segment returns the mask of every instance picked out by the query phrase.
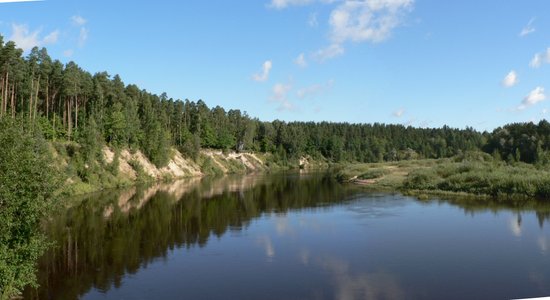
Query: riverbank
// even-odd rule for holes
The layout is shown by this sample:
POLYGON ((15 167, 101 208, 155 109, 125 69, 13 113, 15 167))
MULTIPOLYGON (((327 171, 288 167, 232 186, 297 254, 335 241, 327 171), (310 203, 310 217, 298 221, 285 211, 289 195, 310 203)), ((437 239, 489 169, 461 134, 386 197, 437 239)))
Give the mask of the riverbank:
POLYGON ((166 165, 160 167, 151 162, 140 150, 120 149, 104 146, 95 159, 83 160, 79 153, 81 146, 75 143, 67 142, 52 142, 49 147, 55 164, 64 178, 64 182, 56 193, 62 196, 73 196, 86 194, 108 189, 130 187, 139 184, 159 182, 169 182, 184 178, 211 176, 217 176, 229 174, 243 174, 271 172, 294 169, 327 168, 328 162, 321 160, 315 160, 307 155, 295 160, 278 161, 273 154, 269 153, 223 151, 210 149, 202 149, 195 160, 185 156, 175 148, 171 149, 170 159, 166 165))
POLYGON ((416 160, 370 164, 355 164, 341 167, 336 176, 340 182, 349 182, 361 185, 368 189, 375 190, 392 190, 424 198, 434 195, 441 196, 471 196, 483 198, 518 199, 537 199, 546 200, 550 199, 550 171, 542 166, 522 163, 508 163, 494 159, 489 154, 474 152, 457 156, 452 158, 424 160, 416 160))

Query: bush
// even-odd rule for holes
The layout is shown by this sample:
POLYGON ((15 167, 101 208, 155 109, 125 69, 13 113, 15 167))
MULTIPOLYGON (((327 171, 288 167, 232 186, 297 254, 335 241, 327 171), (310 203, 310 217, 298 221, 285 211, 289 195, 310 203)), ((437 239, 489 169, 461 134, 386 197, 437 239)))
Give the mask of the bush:
POLYGON ((149 182, 153 180, 145 171, 143 167, 140 163, 140 162, 134 159, 131 160, 127 163, 133 168, 136 173, 136 182, 141 183, 149 182))
POLYGON ((366 180, 371 179, 375 179, 380 178, 389 173, 389 171, 385 169, 372 169, 358 176, 358 179, 366 180))
POLYGON ((37 260, 47 247, 46 238, 39 232, 39 222, 44 217, 51 207, 55 198, 54 192, 61 180, 59 173, 50 163, 52 159, 49 149, 41 134, 25 128, 24 122, 10 120, 0 120, 0 143, 2 150, 0 157, 0 282, 0 299, 9 299, 17 295, 27 285, 36 286, 35 268, 37 260))
POLYGON ((437 174, 434 169, 418 169, 413 171, 408 175, 403 184, 403 188, 414 190, 431 190, 435 189, 440 181, 440 177, 437 174))

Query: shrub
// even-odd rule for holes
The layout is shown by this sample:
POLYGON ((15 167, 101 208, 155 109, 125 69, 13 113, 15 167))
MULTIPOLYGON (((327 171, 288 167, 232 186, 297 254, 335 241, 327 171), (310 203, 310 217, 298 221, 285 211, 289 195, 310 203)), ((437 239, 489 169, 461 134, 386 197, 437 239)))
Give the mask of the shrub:
POLYGON ((36 286, 35 268, 36 262, 48 245, 45 238, 39 231, 39 222, 51 207, 55 198, 54 192, 61 180, 58 170, 50 164, 52 158, 48 147, 41 134, 24 128, 24 123, 12 120, 0 120, 0 145, 2 145, 2 153, 0 157, 0 282, 0 299, 9 299, 17 295, 27 285, 36 286))
POLYGON ((358 179, 368 180, 369 179, 375 179, 380 178, 389 173, 389 171, 385 169, 372 169, 358 176, 358 179))

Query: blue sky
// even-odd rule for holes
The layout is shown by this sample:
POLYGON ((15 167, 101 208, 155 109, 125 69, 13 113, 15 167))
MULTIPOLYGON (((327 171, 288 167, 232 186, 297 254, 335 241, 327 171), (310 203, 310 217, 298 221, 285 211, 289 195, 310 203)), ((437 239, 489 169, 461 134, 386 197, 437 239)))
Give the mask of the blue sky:
POLYGON ((472 1, 408 0, 253 0, 232 1, 222 0, 200 1, 80 1, 46 0, 26 3, 0 3, 0 34, 27 49, 35 45, 47 47, 51 56, 65 62, 73 60, 89 72, 108 71, 110 75, 119 74, 127 84, 133 83, 153 93, 166 92, 170 97, 194 100, 203 99, 210 107, 238 108, 262 120, 342 121, 357 123, 383 122, 428 127, 447 125, 462 128, 468 126, 487 131, 510 122, 538 121, 550 113, 546 87, 550 88, 550 2, 543 0, 472 1))

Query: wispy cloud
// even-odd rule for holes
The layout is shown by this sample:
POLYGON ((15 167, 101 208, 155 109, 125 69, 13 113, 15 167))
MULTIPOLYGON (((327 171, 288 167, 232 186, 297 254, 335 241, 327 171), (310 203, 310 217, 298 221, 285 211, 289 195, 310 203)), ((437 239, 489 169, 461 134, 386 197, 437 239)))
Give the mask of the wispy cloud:
POLYGON ((300 6, 310 4, 314 2, 313 0, 272 0, 268 7, 276 9, 282 9, 286 8, 290 6, 296 6, 296 5, 300 6))
POLYGON ((305 6, 311 4, 317 3, 328 4, 343 1, 341 0, 271 0, 269 4, 267 5, 269 8, 278 9, 283 9, 287 8, 291 6, 305 6))
POLYGON ((78 47, 83 48, 87 40, 89 35, 89 31, 85 26, 87 23, 89 21, 80 15, 73 15, 70 19, 73 25, 81 28, 79 30, 78 43, 78 47))
POLYGON ((292 89, 292 84, 288 83, 286 84, 282 83, 278 83, 274 85, 272 89, 272 93, 270 99, 271 101, 276 103, 279 105, 277 109, 279 111, 283 111, 287 110, 290 111, 295 109, 295 106, 289 101, 288 96, 289 93, 292 89))
POLYGON ((252 78, 254 81, 263 82, 267 80, 268 80, 270 71, 272 68, 272 62, 269 60, 268 60, 263 63, 261 72, 252 76, 252 78))
POLYGON ((313 28, 318 27, 319 23, 318 24, 317 13, 315 12, 310 14, 308 20, 308 25, 313 28))
POLYGON ((401 118, 405 112, 406 111, 402 108, 401 108, 397 110, 392 113, 393 116, 397 118, 401 118))
POLYGON ((519 34, 520 37, 522 37, 526 36, 535 32, 536 30, 533 26, 533 24, 535 20, 535 18, 532 18, 524 28, 523 28, 519 34))
POLYGON ((540 53, 536 53, 530 62, 530 64, 529 64, 531 68, 537 68, 541 67, 543 63, 550 63, 550 47, 548 48, 547 48, 545 52, 540 53))
POLYGON ((544 93, 544 88, 539 86, 540 87, 537 87, 533 90, 526 96, 524 98, 521 103, 517 108, 517 110, 523 110, 540 102, 545 101, 546 97, 544 93))
POLYGON ((328 46, 328 47, 320 49, 313 54, 313 56, 317 61, 322 62, 323 62, 329 59, 334 58, 338 56, 343 55, 345 51, 341 44, 332 44, 328 46))
POLYGON ((329 81, 323 84, 316 84, 303 88, 299 89, 296 93, 297 96, 302 99, 307 98, 319 96, 324 94, 330 91, 332 88, 334 84, 334 80, 329 80, 329 81))
POLYGON ((518 78, 517 73, 513 70, 511 71, 510 71, 502 81, 502 85, 507 88, 515 86, 519 81, 518 78))
POLYGON ((21 48, 25 51, 29 50, 36 46, 43 46, 49 44, 53 44, 57 42, 59 35, 59 31, 57 30, 51 32, 41 39, 40 35, 42 30, 40 29, 31 32, 26 24, 17 24, 13 23, 12 26, 12 34, 8 39, 15 42, 17 46, 21 48))
POLYGON ((80 30, 78 42, 78 46, 81 47, 83 47, 87 41, 89 32, 87 28, 83 27, 80 30))
POLYGON ((304 68, 307 67, 307 61, 306 61, 304 53, 301 53, 294 61, 294 63, 300 67, 304 68))
POLYGON ((71 19, 74 25, 79 26, 84 26, 87 22, 87 20, 81 16, 79 15, 75 15, 71 17, 71 19))

